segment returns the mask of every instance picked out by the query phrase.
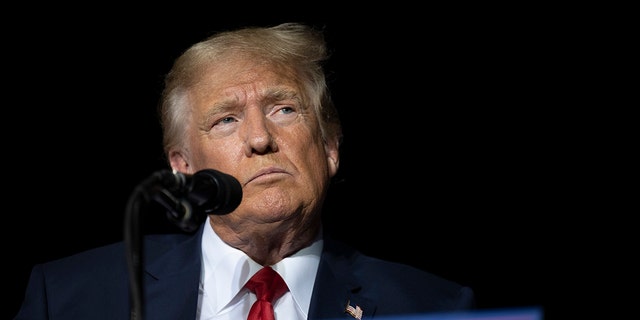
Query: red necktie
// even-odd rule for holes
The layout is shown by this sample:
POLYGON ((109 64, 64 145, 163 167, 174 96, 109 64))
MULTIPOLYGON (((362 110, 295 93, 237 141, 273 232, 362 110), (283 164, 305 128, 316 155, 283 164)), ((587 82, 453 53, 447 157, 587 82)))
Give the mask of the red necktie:
POLYGON ((248 320, 275 320, 272 303, 284 294, 288 289, 286 284, 279 274, 270 267, 264 267, 249 280, 245 286, 250 290, 255 293, 258 299, 252 306, 248 316, 248 320))

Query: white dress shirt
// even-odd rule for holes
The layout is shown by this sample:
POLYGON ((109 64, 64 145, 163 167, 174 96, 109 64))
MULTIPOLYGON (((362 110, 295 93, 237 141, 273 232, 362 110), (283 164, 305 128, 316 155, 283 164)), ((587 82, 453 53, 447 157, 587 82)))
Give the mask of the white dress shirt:
MULTIPOLYGON (((202 240, 202 269, 199 292, 197 320, 231 320, 246 319, 252 304, 257 300, 256 296, 243 286, 257 272, 263 267, 254 261, 241 251, 228 245, 222 241, 210 226, 209 218, 206 218, 202 240)), ((274 303, 275 318, 285 320, 306 320, 307 316, 323 243, 320 235, 311 246, 303 249, 272 266, 275 271, 279 273, 286 283, 289 289, 285 294, 274 303)))

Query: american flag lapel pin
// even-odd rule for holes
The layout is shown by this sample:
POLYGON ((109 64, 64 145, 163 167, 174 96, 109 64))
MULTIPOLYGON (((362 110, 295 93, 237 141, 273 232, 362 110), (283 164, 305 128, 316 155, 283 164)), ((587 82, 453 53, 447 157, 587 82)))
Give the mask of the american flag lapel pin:
POLYGON ((350 301, 348 301, 347 304, 345 311, 345 312, 349 314, 356 319, 361 320, 363 312, 363 311, 357 304, 354 309, 354 307, 350 305, 350 301))

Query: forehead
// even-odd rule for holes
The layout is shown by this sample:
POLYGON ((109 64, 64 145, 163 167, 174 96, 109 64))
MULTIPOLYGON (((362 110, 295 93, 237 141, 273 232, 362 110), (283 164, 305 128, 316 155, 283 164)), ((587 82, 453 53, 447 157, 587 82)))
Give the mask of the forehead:
POLYGON ((303 95, 294 75, 290 71, 267 64, 243 63, 236 65, 227 65, 220 67, 211 67, 210 72, 205 73, 194 89, 191 95, 197 106, 207 108, 216 105, 243 105, 251 101, 260 101, 267 102, 263 99, 274 99, 278 100, 294 98, 304 100, 303 95))
POLYGON ((263 58, 247 55, 230 53, 203 65, 196 83, 200 86, 204 86, 211 90, 223 90, 230 87, 254 85, 281 85, 297 87, 300 82, 298 75, 294 72, 293 68, 285 64, 263 58))

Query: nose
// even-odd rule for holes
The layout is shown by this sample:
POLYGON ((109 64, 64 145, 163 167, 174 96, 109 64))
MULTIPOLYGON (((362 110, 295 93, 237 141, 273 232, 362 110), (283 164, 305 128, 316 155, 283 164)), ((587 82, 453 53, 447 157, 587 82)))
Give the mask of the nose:
POLYGON ((246 112, 241 131, 244 137, 245 151, 246 156, 250 156, 253 154, 264 154, 277 151, 277 146, 273 137, 273 132, 272 124, 270 124, 268 117, 258 109, 252 109, 246 112))

